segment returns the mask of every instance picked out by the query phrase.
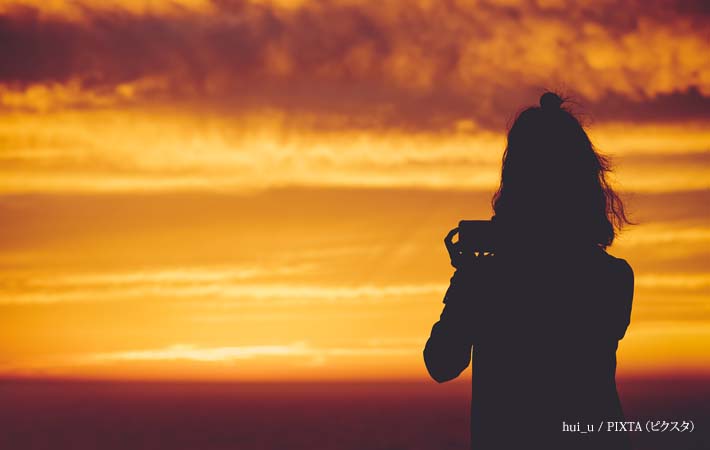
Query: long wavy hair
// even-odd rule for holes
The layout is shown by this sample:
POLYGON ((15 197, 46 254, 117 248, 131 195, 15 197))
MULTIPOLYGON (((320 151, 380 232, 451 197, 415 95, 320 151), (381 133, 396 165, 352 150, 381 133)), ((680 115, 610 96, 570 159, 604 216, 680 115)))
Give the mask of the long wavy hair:
POLYGON ((594 245, 604 249, 611 245, 620 230, 626 225, 633 223, 627 218, 622 200, 609 183, 607 176, 611 171, 610 160, 595 149, 579 120, 561 104, 566 101, 553 92, 547 92, 540 98, 540 106, 529 107, 518 114, 508 133, 506 148, 503 155, 500 185, 493 197, 494 220, 515 229, 545 231, 545 235, 558 237, 562 240, 594 245))

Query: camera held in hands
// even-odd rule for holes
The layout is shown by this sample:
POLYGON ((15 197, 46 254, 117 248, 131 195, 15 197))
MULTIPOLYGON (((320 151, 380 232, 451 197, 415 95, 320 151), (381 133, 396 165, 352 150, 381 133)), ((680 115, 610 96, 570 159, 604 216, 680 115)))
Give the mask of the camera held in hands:
POLYGON ((490 220, 460 220, 459 225, 458 238, 461 249, 463 253, 495 253, 496 245, 498 241, 498 234, 494 222, 490 220))

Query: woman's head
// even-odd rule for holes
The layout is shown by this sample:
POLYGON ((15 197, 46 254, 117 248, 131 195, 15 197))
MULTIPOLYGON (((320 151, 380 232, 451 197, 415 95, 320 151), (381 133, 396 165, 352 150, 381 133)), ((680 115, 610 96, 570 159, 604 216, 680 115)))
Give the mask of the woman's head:
POLYGON ((596 152, 586 132, 576 117, 562 106, 565 101, 552 92, 547 92, 540 98, 540 106, 527 108, 519 114, 509 131, 503 161, 500 185, 492 200, 496 221, 513 228, 530 231, 538 235, 542 229, 550 235, 586 244, 592 244, 605 248, 611 244, 620 228, 628 223, 621 200, 608 183, 606 177, 610 170, 610 164, 607 158, 596 152))

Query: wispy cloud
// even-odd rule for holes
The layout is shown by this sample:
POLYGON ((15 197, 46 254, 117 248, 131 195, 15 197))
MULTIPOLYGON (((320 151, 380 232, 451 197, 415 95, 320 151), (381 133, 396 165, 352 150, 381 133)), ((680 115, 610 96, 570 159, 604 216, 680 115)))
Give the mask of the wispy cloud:
POLYGON ((381 357, 397 355, 406 356, 411 356, 417 353, 419 349, 413 346, 403 347, 362 346, 346 347, 315 347, 304 341, 300 341, 282 345, 261 345, 218 347, 200 347, 193 345, 176 344, 164 348, 98 353, 82 356, 76 359, 80 363, 96 363, 118 361, 160 361, 183 360, 203 362, 223 363, 240 360, 269 357, 294 358, 317 364, 324 364, 332 357, 381 357))
POLYGON ((108 273, 40 274, 33 272, 5 272, 5 277, 0 286, 0 305, 59 303, 89 303, 162 299, 167 298, 182 302, 193 302, 195 307, 203 309, 225 309, 265 302, 272 306, 321 305, 334 302, 341 304, 348 302, 363 303, 395 302, 410 301, 417 296, 440 295, 445 291, 447 285, 440 283, 377 285, 366 284, 356 285, 339 285, 309 284, 301 282, 284 282, 284 277, 296 278, 312 268, 308 265, 302 267, 221 269, 205 268, 108 273), (261 282, 254 282, 254 278, 263 278, 261 282))
POLYGON ((636 285, 640 288, 646 288, 651 289, 660 288, 685 289, 692 290, 703 289, 708 290, 710 287, 710 273, 698 273, 694 274, 682 273, 677 274, 669 273, 646 273, 641 276, 636 277, 636 285))

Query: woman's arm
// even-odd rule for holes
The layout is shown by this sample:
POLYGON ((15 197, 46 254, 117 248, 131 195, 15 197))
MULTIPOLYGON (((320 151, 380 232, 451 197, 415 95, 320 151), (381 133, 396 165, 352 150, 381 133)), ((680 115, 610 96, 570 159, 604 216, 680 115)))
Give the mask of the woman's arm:
POLYGON ((470 364, 472 347, 471 326, 471 293, 468 286, 470 279, 468 271, 472 269, 467 267, 467 270, 457 269, 451 279, 450 284, 443 301, 445 305, 439 321, 434 324, 429 338, 426 343, 423 353, 425 364, 430 376, 440 384, 455 378, 470 364))

